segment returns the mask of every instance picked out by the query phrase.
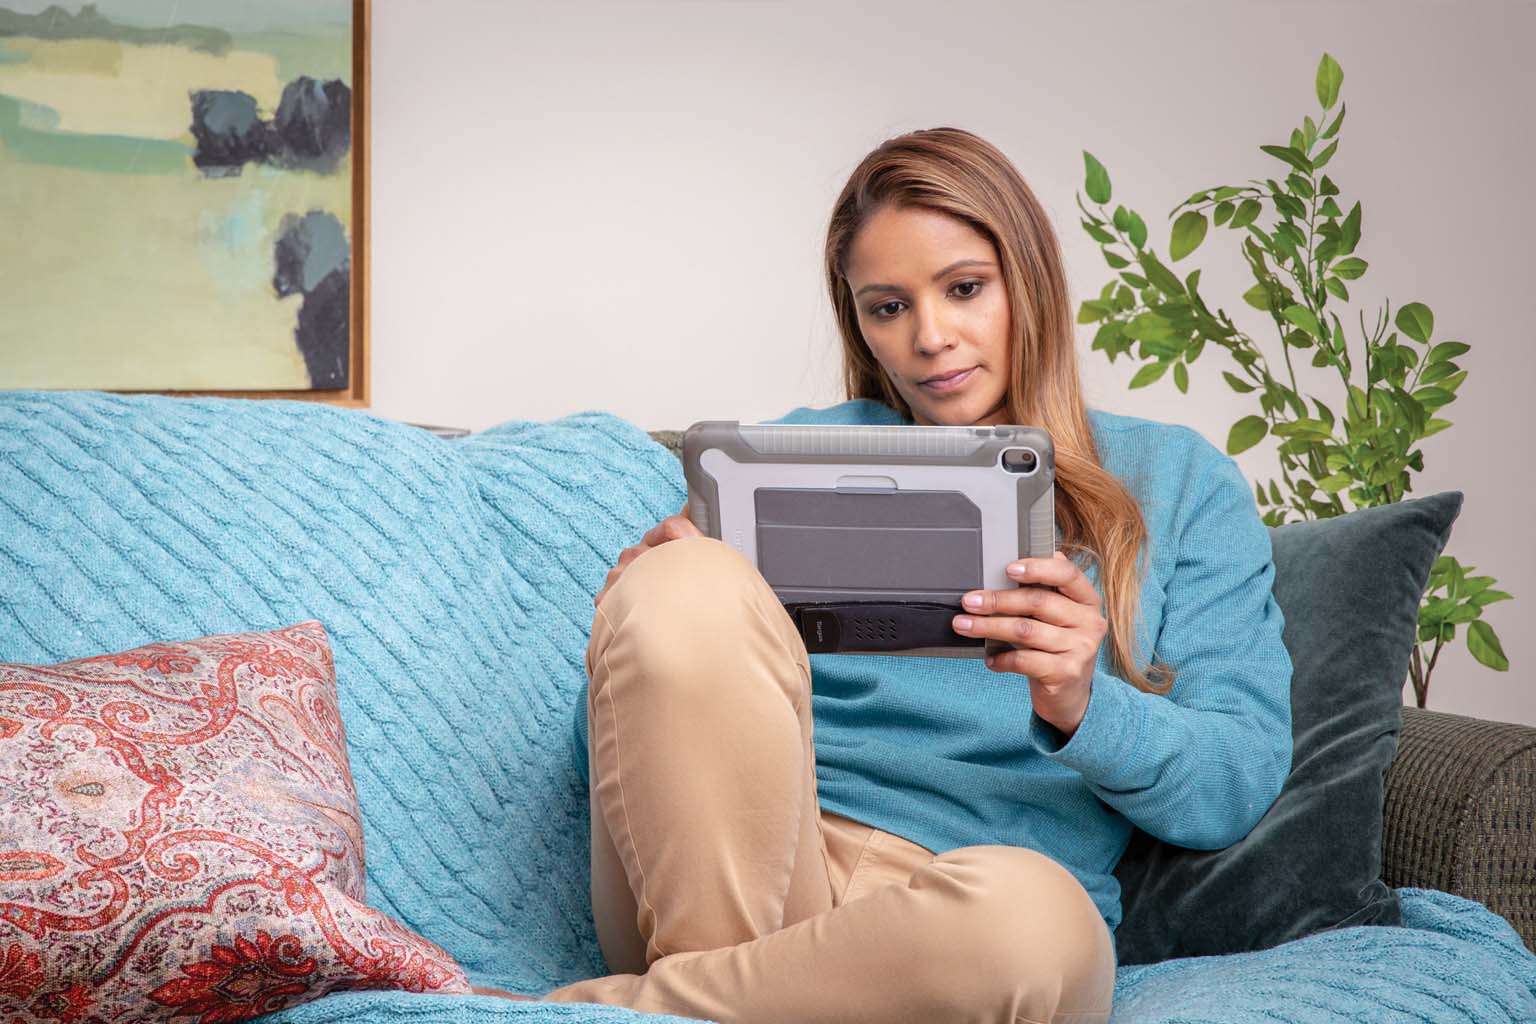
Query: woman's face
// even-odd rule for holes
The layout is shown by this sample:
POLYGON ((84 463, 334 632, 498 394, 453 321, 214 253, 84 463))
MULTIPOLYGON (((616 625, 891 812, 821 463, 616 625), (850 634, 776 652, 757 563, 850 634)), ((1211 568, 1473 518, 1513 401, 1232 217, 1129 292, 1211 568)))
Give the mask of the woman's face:
POLYGON ((1010 311, 995 246, 967 223, 926 208, 886 206, 870 217, 852 240, 845 269, 864 339, 910 409, 916 425, 992 425, 1008 421, 1005 401, 1009 365, 1010 311), (947 383, 933 378, 961 372, 947 383))

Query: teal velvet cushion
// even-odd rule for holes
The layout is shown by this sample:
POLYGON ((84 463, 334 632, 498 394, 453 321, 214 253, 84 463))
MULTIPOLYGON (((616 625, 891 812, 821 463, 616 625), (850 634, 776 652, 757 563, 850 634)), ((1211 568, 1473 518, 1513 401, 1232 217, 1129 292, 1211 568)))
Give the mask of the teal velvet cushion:
POLYGON ((1222 851, 1196 851, 1170 846, 1137 829, 1115 873, 1122 885, 1124 917, 1115 934, 1121 964, 1151 963, 1176 957, 1226 954, 1263 949, 1324 929, 1360 925, 1397 925, 1403 922, 1397 894, 1380 880, 1385 773, 1395 753, 1401 718, 1401 694, 1416 633, 1418 605, 1432 565, 1442 550, 1461 507, 1462 492, 1451 491, 1331 518, 1270 528, 1276 572, 1273 590, 1285 618, 1283 638, 1294 664, 1292 692, 1294 750, 1292 771, 1276 802, 1247 837, 1222 851))

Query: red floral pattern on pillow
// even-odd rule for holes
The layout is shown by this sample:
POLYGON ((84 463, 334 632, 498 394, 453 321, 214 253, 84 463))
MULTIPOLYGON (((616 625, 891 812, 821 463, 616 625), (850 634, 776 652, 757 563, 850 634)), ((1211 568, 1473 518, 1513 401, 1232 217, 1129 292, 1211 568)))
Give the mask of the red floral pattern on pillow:
POLYGON ((215 636, 44 666, 0 664, 0 977, 0 1020, 60 1024, 100 1020, 197 1020, 206 1024, 244 1020, 341 989, 384 988, 423 992, 470 992, 465 974, 446 952, 365 904, 363 838, 337 703, 331 651, 322 624, 312 621, 269 632, 215 636))

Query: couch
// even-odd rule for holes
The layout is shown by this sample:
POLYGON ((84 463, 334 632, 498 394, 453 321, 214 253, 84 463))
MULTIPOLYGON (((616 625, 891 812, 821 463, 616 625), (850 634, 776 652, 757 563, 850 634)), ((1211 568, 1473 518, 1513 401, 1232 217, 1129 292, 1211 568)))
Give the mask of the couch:
MULTIPOLYGON (((594 594, 620 550, 683 502, 676 431, 650 433, 605 412, 586 412, 547 422, 515 420, 456 439, 361 412, 302 403, 72 393, 0 392, 0 661, 43 663, 163 641, 319 619, 331 635, 347 745, 365 829, 369 902, 449 950, 477 984, 534 993, 607 971, 589 919, 587 794, 573 763, 571 717, 585 684, 583 657, 594 594)), ((1389 1020, 1536 1021, 1536 902, 1530 877, 1509 877, 1508 864, 1529 864, 1536 821, 1536 729, 1408 709, 1387 789, 1383 877, 1401 895, 1404 927, 1343 927, 1256 952, 1120 968, 1115 1022, 1389 1020)), ((338 992, 263 1018, 278 1022, 681 1019, 601 1006, 362 991, 338 992)))

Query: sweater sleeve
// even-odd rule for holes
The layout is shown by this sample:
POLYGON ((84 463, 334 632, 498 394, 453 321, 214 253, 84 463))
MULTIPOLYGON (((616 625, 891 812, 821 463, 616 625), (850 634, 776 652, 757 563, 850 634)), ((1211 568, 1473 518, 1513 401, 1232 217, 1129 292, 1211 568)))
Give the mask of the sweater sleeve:
POLYGON ((1247 835, 1275 800, 1291 767, 1291 658, 1282 641, 1283 615, 1272 593, 1274 570, 1271 544, 1244 477, 1231 457, 1213 449, 1214 458, 1192 493, 1192 508, 1181 530, 1155 651, 1178 675, 1168 695, 1145 693, 1106 669, 1107 659, 1102 651, 1084 718, 1070 739, 1037 715, 1031 715, 1031 738, 1046 757, 1079 772, 1097 796, 1143 830, 1171 844, 1198 849, 1223 849, 1247 835))

